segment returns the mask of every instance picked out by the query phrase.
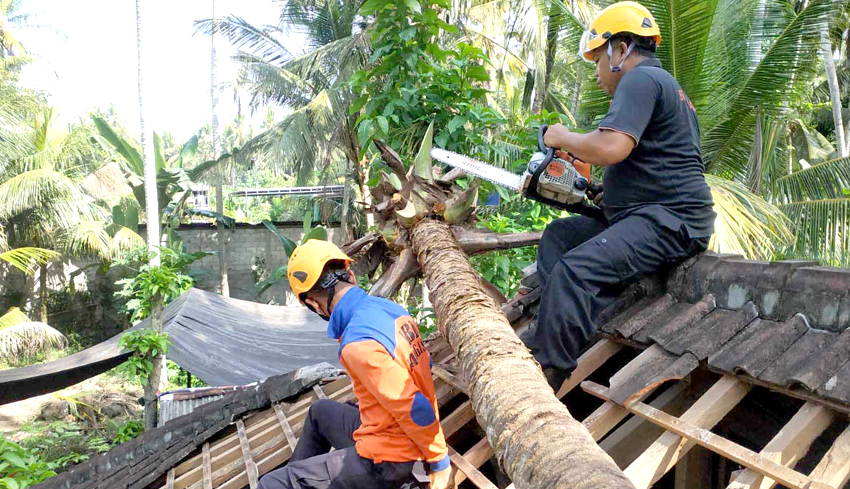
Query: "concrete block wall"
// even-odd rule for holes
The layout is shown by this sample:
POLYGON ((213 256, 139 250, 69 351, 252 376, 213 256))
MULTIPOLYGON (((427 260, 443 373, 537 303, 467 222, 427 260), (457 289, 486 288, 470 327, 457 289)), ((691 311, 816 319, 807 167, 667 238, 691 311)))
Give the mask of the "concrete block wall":
MULTIPOLYGON (((287 258, 282 244, 276 236, 263 225, 238 224, 235 228, 223 230, 222 238, 226 240, 226 252, 228 275, 228 283, 231 297, 267 303, 272 301, 277 304, 293 305, 297 303, 284 280, 270 288, 260 297, 256 296, 253 269, 257 260, 264 260, 263 266, 269 274, 279 267, 285 265, 287 258)), ((177 231, 189 252, 202 251, 218 251, 218 229, 211 225, 192 225, 180 227, 177 231)), ((209 291, 220 292, 220 263, 218 255, 211 255, 197 262, 189 269, 195 274, 198 288, 209 291)), ((281 224, 276 227, 282 235, 298 243, 303 237, 303 227, 299 224, 281 224)), ((340 245, 342 234, 337 227, 328 227, 329 240, 340 245)))

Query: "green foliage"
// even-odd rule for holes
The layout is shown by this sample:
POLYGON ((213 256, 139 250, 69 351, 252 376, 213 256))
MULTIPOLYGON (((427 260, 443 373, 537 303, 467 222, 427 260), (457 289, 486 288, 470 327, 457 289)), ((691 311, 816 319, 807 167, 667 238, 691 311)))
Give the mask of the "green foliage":
POLYGON ((161 265, 155 268, 147 264, 150 258, 147 249, 139 248, 121 258, 116 264, 130 267, 136 272, 135 276, 117 281, 116 284, 121 285, 122 289, 116 292, 116 296, 128 299, 124 307, 131 315, 131 320, 135 322, 149 316, 154 298, 158 296, 162 297, 165 305, 192 287, 193 281, 191 277, 183 273, 184 269, 194 262, 214 253, 207 252, 183 253, 164 247, 160 247, 161 265))
POLYGON ((143 422, 136 420, 129 420, 118 427, 117 433, 113 439, 115 445, 127 442, 135 438, 145 431, 143 422))
POLYGON ((440 19, 440 11, 451 8, 451 2, 444 0, 406 0, 402 2, 391 0, 367 0, 362 7, 359 14, 375 18, 370 34, 373 47, 369 68, 354 73, 349 84, 357 97, 348 112, 360 115, 357 122, 357 139, 365 149, 372 138, 382 139, 404 156, 412 154, 430 123, 434 122, 434 142, 440 147, 482 157, 491 153, 486 136, 487 130, 504 121, 485 103, 488 90, 481 85, 491 79, 488 69, 490 62, 480 49, 464 42, 458 43, 456 48, 443 48, 437 41, 441 33, 456 33, 458 29, 440 19))
POLYGON ((183 389, 189 387, 206 387, 209 385, 197 377, 193 376, 187 371, 183 369, 178 365, 170 360, 167 360, 168 368, 168 386, 167 390, 172 390, 183 389), (189 385, 189 380, 191 376, 191 385, 189 385))
POLYGON ((60 465, 56 462, 50 463, 44 461, 34 453, 3 437, 0 441, 0 489, 23 489, 39 483, 51 477, 56 475, 55 469, 60 465))
POLYGON ((145 328, 123 334, 120 339, 119 346, 134 353, 120 366, 126 373, 131 382, 143 383, 152 373, 154 366, 152 359, 161 353, 165 354, 172 343, 166 333, 159 333, 152 329, 145 328))
MULTIPOLYGON (((257 296, 261 295, 271 287, 287 277, 287 265, 283 265, 270 272, 266 277, 260 279, 255 286, 257 296)), ((328 237, 327 229, 320 225, 312 228, 312 223, 311 214, 307 213, 304 217, 304 235, 300 244, 305 244, 308 240, 314 239, 326 241, 328 237)), ((275 225, 269 221, 263 221, 263 225, 279 239, 285 251, 287 261, 294 251, 298 244, 292 240, 282 235, 275 225)))

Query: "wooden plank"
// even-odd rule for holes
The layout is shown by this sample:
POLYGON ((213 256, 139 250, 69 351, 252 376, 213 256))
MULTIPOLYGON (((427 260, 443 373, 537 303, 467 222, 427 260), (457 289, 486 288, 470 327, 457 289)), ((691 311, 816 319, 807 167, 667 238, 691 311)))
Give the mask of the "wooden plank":
POLYGON ((469 422, 475 418, 475 414, 473 410, 471 401, 466 401, 453 412, 440 422, 443 429, 444 435, 447 438, 452 435, 469 422))
MULTIPOLYGON (((238 434, 234 433, 220 440, 219 445, 223 451, 216 455, 215 445, 211 445, 212 470, 214 475, 219 473, 222 467, 231 467, 236 460, 241 466, 241 449, 238 434)), ((287 417, 296 435, 300 433, 305 418, 311 403, 317 399, 317 395, 313 391, 305 394, 295 403, 286 408, 289 412, 287 417)), ((186 472, 181 476, 179 470, 176 471, 177 478, 175 482, 175 489, 185 489, 194 487, 195 483, 202 480, 201 460, 198 460, 194 465, 186 467, 186 472)), ((247 433, 252 441, 259 437, 267 439, 272 432, 277 429, 278 422, 276 416, 269 409, 269 419, 264 423, 255 425, 255 429, 266 427, 263 431, 256 435, 252 434, 252 427, 247 428, 247 433)), ((350 383, 346 383, 341 389, 336 390, 332 395, 335 400, 342 402, 353 397, 350 383)), ((245 482, 241 487, 247 484, 247 478, 245 482)), ((257 442, 262 444, 265 440, 257 442)))
POLYGON ((274 408, 276 415, 282 430, 289 444, 290 448, 294 451, 297 444, 297 440, 295 436, 294 432, 286 417, 280 404, 281 403, 274 403, 274 408))
POLYGON ((167 472, 166 489, 173 489, 174 487, 175 472, 173 468, 167 472))
POLYGON ((463 392, 468 394, 467 384, 460 378, 439 365, 435 365, 431 367, 432 374, 436 376, 453 387, 463 392))
MULTIPOLYGON (((757 471, 774 479, 792 489, 805 489, 812 481, 809 477, 770 460, 763 458, 758 454, 707 430, 699 427, 681 418, 677 418, 656 409, 642 402, 635 402, 626 407, 629 411, 650 421, 681 437, 685 438, 748 468, 757 471)), ((604 400, 608 398, 608 389, 600 385, 587 381, 581 385, 584 390, 604 400)))
MULTIPOLYGON (((787 467, 792 467, 799 459, 805 455, 813 442, 833 421, 833 414, 825 407, 812 403, 806 403, 765 447, 758 453, 762 458, 774 461, 787 467)), ((770 489, 776 485, 776 481, 750 469, 745 469, 737 477, 733 479, 726 489, 770 489)))
MULTIPOLYGON (((645 489, 649 487, 675 466, 676 464, 695 444, 689 440, 670 432, 665 432, 624 471, 627 475, 639 489, 645 489)), ((752 386, 743 383, 730 376, 726 376, 719 380, 682 415, 682 420, 700 427, 709 429, 719 422, 734 406, 738 404, 749 391, 752 386)))
POLYGON ((245 426, 241 418, 236 421, 237 431, 240 442, 244 464, 248 475, 250 489, 255 489, 257 488, 259 476, 256 465, 253 459, 250 446, 245 431, 245 426))
MULTIPOLYGON (((599 441, 624 419, 628 416, 628 411, 615 403, 611 402, 606 402, 583 420, 583 424, 588 430, 595 441, 599 441)), ((656 349, 648 353, 645 351, 632 360, 612 377, 610 381, 612 385, 617 382, 636 374, 653 355, 656 349)), ((649 389, 642 394, 641 399, 649 395, 653 389, 649 389)), ((588 357, 585 361, 589 361, 597 356, 596 355, 588 357)), ((614 344, 612 340, 604 340, 614 344)), ((591 353, 592 348, 585 353, 591 353)), ((604 344, 601 348, 607 349, 604 344)), ((572 387, 566 386, 571 389, 572 387)))
POLYGON ((594 440, 598 442, 620 422, 628 416, 628 411, 624 408, 612 402, 606 402, 598 408, 586 418, 582 422, 594 440))
POLYGON ((448 447, 449 456, 452 463, 460 472, 464 473, 469 480, 477 487, 480 489, 499 489, 474 466, 451 447, 448 447))
POLYGON ((576 368, 562 385, 557 393, 557 397, 560 399, 583 381, 601 366, 609 359, 623 348, 623 346, 609 339, 602 339, 595 344, 579 357, 576 368))
POLYGON ((810 475, 811 478, 820 482, 828 484, 833 487, 838 488, 844 487, 850 479, 850 426, 839 435, 839 436, 817 465, 810 475))
POLYGON ((318 384, 317 384, 313 386, 314 393, 315 392, 319 398, 320 399, 328 399, 328 397, 322 389, 318 384))
POLYGON ((212 489, 212 472, 210 458, 210 454, 209 443, 204 443, 202 448, 203 458, 203 489, 212 489))
MULTIPOLYGON (((494 452, 486 438, 481 440, 463 455, 464 459, 477 468, 482 465, 494 455, 494 452)), ((455 487, 459 486, 461 482, 465 481, 468 477, 462 472, 458 470, 455 476, 455 487)))
MULTIPOLYGON (((196 482, 201 480, 201 472, 202 458, 200 454, 179 464, 175 469, 176 481, 176 489, 183 489, 196 482)), ((221 463, 225 464, 231 462, 233 457, 238 457, 239 449, 239 443, 238 436, 234 433, 215 442, 210 445, 210 452, 214 470, 218 465, 217 461, 223 456, 228 457, 221 463)), ((311 391, 302 395, 297 401, 286 408, 293 427, 296 432, 295 425, 305 417, 310 405, 317 399, 317 395, 311 391)), ((352 394, 352 386, 348 377, 330 383, 325 388, 330 398, 334 400, 343 401, 352 394)), ((263 416, 266 412, 269 417, 260 422, 247 426, 248 438, 253 439, 254 433, 264 431, 270 425, 267 423, 275 423, 276 418, 272 413, 272 409, 260 412, 255 416, 263 416)))
MULTIPOLYGON (((634 416, 599 442, 599 446, 622 468, 626 467, 645 450, 662 434, 664 430, 638 416, 634 416)), ((685 409, 685 399, 686 383, 678 382, 668 388, 649 404, 653 407, 674 415, 680 415, 685 409)))

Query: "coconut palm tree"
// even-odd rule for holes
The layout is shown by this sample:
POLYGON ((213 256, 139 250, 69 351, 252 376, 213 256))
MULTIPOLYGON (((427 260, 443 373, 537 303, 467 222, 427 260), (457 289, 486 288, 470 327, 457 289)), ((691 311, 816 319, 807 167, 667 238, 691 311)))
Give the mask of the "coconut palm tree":
POLYGON ((55 110, 47 108, 24 130, 7 126, 0 139, 8 135, 16 141, 15 152, 0 161, 0 222, 2 226, 0 248, 13 264, 25 270, 32 266, 31 258, 36 258, 39 265, 39 321, 47 323, 46 308, 48 261, 59 256, 92 256, 107 260, 113 258, 115 254, 136 244, 135 234, 126 229, 109 226, 107 213, 84 191, 79 182, 94 168, 92 147, 88 140, 90 135, 85 127, 76 126, 67 131, 57 127, 55 110), (49 254, 38 249, 53 250, 49 254))
MULTIPOLYGON (((160 266, 160 257, 156 247, 160 245, 161 238, 160 225, 160 215, 158 203, 157 168, 154 153, 153 131, 145 125, 146 109, 144 102, 144 76, 146 72, 146 59, 143 39, 146 26, 148 5, 145 0, 136 0, 137 46, 138 90, 139 104, 140 127, 145 195, 145 203, 147 219, 147 240, 151 267, 160 266)), ((144 388, 145 408, 144 413, 146 429, 151 429, 155 426, 157 410, 156 394, 167 375, 167 368, 164 354, 160 351, 153 358, 153 368, 144 388)), ((164 307, 160 294, 151 308, 151 322, 154 330, 159 334, 163 334, 162 313, 164 307)))
POLYGON ((267 130, 248 141, 243 148, 244 158, 252 158, 257 166, 272 166, 296 177, 299 183, 307 182, 320 169, 324 174, 336 160, 345 162, 343 174, 351 174, 358 185, 361 201, 368 198, 366 169, 359 158, 361 150, 354 131, 355 117, 348 115, 348 108, 353 98, 347 84, 352 74, 366 65, 369 53, 369 38, 365 31, 368 22, 356 15, 363 0, 298 0, 282 3, 278 25, 254 26, 242 19, 231 16, 214 22, 210 19, 198 21, 196 25, 199 32, 212 35, 214 29, 240 51, 234 56, 241 66, 238 84, 251 95, 251 105, 271 104, 280 105, 290 109, 286 116, 267 130), (291 52, 281 39, 291 33, 306 39, 305 52, 291 52))
MULTIPOLYGON (((215 0, 211 0, 212 14, 212 29, 210 33, 211 45, 211 132, 214 155, 218 156, 221 152, 221 146, 219 142, 218 123, 216 108, 218 103, 219 89, 217 81, 216 39, 217 21, 215 15, 215 0)), ((217 226, 218 255, 220 272, 219 277, 221 294, 229 298, 229 285, 226 254, 226 241, 224 237, 224 226, 219 219, 217 226)), ((223 214, 223 203, 224 199, 221 179, 217 179, 215 187, 216 193, 216 210, 217 214, 223 214)))

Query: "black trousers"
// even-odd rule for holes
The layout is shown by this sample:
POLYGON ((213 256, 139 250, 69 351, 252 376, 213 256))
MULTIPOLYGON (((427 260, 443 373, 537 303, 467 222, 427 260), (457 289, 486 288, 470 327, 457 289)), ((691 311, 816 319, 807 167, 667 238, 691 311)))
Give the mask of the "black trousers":
POLYGON ((305 419, 303 431, 288 465, 268 473, 260 479, 258 489, 361 489, 418 487, 413 471, 414 462, 397 463, 393 462, 375 463, 371 460, 358 455, 354 447, 353 433, 361 424, 359 409, 355 405, 327 400, 317 400, 311 406, 305 419), (336 451, 330 452, 332 446, 336 451))
POLYGON ((575 367, 578 355, 596 332, 595 322, 601 311, 610 306, 625 286, 638 280, 644 275, 656 272, 666 265, 672 265, 707 249, 709 238, 690 238, 683 225, 674 230, 669 212, 650 208, 645 212, 633 214, 611 225, 583 216, 572 217, 553 221, 545 230, 538 249, 538 272, 543 290, 538 313, 537 325, 526 334, 523 339, 545 371, 553 388, 557 389, 575 367))

